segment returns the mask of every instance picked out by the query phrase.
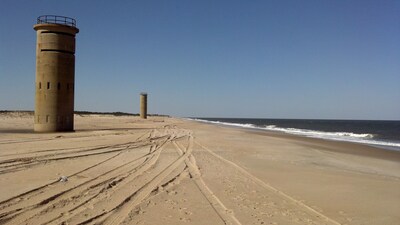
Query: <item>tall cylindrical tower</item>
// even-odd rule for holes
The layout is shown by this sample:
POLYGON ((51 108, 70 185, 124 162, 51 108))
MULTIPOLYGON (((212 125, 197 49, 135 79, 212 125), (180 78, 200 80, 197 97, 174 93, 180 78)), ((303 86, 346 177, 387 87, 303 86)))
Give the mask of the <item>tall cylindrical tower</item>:
POLYGON ((76 26, 76 21, 71 18, 60 16, 47 15, 38 17, 37 22, 33 27, 37 32, 36 61, 36 77, 35 102, 34 131, 39 132, 74 131, 74 98, 75 76, 75 35, 80 31, 76 26))
POLYGON ((144 119, 148 118, 147 117, 147 93, 142 92, 141 94, 140 92, 140 117, 144 119))

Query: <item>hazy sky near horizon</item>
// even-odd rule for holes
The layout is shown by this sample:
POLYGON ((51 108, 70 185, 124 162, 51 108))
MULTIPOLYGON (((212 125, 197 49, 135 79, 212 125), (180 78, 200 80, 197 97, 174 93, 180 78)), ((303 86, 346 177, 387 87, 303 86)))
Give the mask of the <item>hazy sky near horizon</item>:
POLYGON ((385 119, 400 120, 400 0, 339 0, 269 1, 265 0, 243 1, 230 0, 174 1, 107 1, 1 0, 0 8, 0 110, 34 109, 35 54, 36 33, 33 29, 37 16, 49 14, 69 16, 75 18, 80 31, 77 35, 75 110, 139 112, 139 93, 145 91, 149 93, 149 113, 167 114, 176 116, 274 118, 353 119, 385 119))

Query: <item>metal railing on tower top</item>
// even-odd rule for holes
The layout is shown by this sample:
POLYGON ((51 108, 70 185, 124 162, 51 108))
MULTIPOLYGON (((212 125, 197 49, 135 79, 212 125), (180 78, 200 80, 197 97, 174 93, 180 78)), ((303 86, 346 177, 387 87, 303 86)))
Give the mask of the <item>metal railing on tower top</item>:
POLYGON ((37 24, 56 24, 65 25, 69 26, 76 27, 76 20, 72 18, 63 16, 49 15, 42 15, 37 18, 37 24))

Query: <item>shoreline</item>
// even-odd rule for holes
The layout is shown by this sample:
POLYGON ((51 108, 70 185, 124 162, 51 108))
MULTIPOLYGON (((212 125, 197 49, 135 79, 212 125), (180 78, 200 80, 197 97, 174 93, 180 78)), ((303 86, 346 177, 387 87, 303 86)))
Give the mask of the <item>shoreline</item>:
POLYGON ((306 143, 313 143, 325 145, 337 145, 341 147, 341 148, 345 148, 352 147, 351 151, 339 151, 342 153, 362 155, 374 155, 379 158, 385 157, 383 159, 388 159, 400 160, 400 150, 388 149, 381 146, 378 146, 355 142, 340 140, 335 140, 313 137, 304 136, 300 135, 286 133, 278 131, 272 131, 259 129, 247 128, 236 127, 227 125, 220 125, 220 126, 234 129, 238 129, 246 131, 246 132, 263 136, 273 137, 291 140, 295 140, 300 141, 306 143), (364 149, 360 151, 354 151, 354 149, 364 149))
POLYGON ((311 147, 316 147, 323 148, 324 151, 330 151, 339 153, 348 154, 367 157, 372 157, 378 159, 382 159, 391 161, 400 162, 400 151, 398 150, 387 149, 382 147, 362 143, 347 141, 326 139, 322 138, 299 135, 276 131, 267 130, 254 128, 249 128, 231 125, 220 124, 216 124, 199 121, 191 121, 198 123, 208 125, 215 126, 228 129, 232 129, 240 131, 244 131, 246 133, 253 134, 261 136, 281 139, 284 141, 293 141, 304 146, 311 147))
MULTIPOLYGON (((270 132, 295 136, 323 140, 336 141, 340 142, 355 143, 367 146, 375 147, 383 150, 392 151, 396 151, 400 152, 400 143, 394 142, 388 142, 389 144, 382 144, 370 143, 361 140, 354 140, 335 138, 322 137, 318 137, 310 135, 302 134, 298 134, 280 130, 274 130, 266 128, 258 127, 255 125, 251 124, 251 127, 249 126, 250 124, 240 124, 224 122, 215 121, 203 119, 181 118, 190 121, 196 121, 202 123, 218 125, 229 127, 244 129, 262 131, 266 132, 270 132)), ((372 140, 372 142, 381 142, 386 143, 381 140, 372 140)), ((315 131, 320 132, 322 131, 312 130, 315 131)), ((368 121, 366 120, 359 120, 362 121, 368 121)), ((289 129, 287 128, 281 128, 284 129, 289 129)))

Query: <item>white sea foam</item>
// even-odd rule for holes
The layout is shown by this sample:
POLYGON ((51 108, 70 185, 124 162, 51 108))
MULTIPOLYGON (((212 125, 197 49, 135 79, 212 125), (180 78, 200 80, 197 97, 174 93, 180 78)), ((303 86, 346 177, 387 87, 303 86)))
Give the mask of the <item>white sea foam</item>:
POLYGON ((331 140, 353 142, 360 143, 370 145, 375 145, 385 147, 394 147, 396 150, 400 150, 400 143, 383 141, 379 140, 373 140, 374 134, 360 134, 348 132, 328 132, 312 130, 292 128, 286 128, 278 127, 275 125, 269 125, 262 127, 255 126, 254 124, 248 124, 232 123, 216 121, 212 121, 200 119, 190 119, 196 121, 208 123, 239 127, 256 129, 282 132, 290 134, 298 135, 316 138, 327 139, 331 140))
POLYGON ((305 129, 287 128, 283 128, 277 127, 274 125, 268 125, 270 126, 265 126, 265 129, 268 130, 279 131, 287 133, 296 134, 307 136, 318 137, 339 137, 356 138, 360 138, 369 139, 375 137, 371 134, 359 134, 348 132, 329 132, 310 130, 305 129))

